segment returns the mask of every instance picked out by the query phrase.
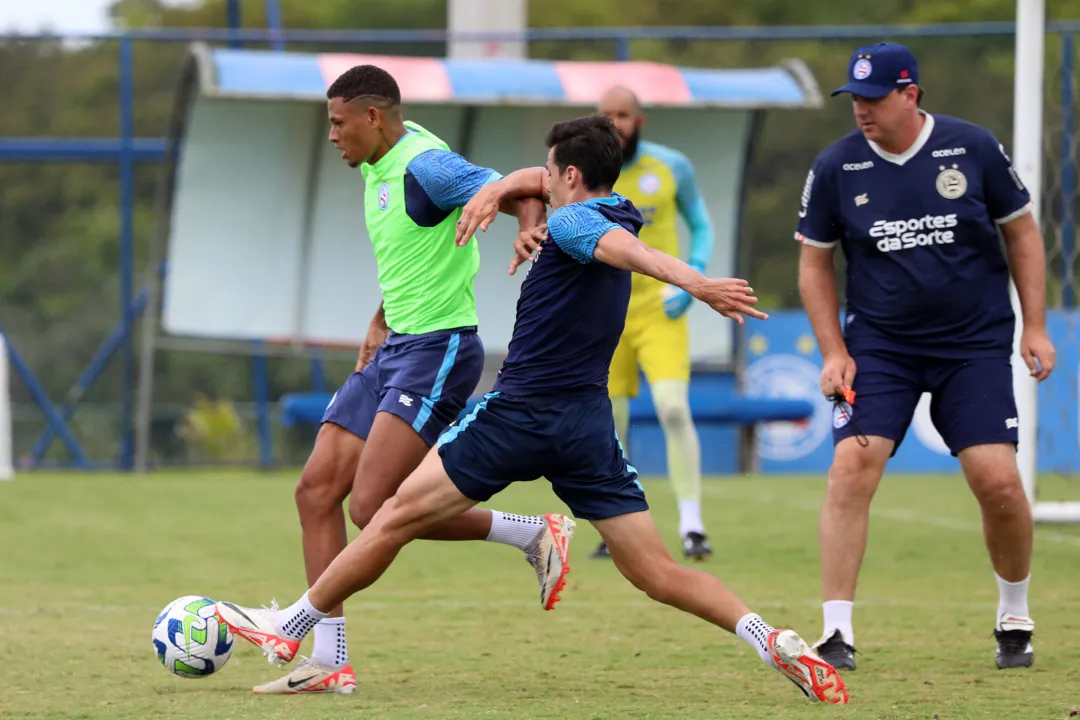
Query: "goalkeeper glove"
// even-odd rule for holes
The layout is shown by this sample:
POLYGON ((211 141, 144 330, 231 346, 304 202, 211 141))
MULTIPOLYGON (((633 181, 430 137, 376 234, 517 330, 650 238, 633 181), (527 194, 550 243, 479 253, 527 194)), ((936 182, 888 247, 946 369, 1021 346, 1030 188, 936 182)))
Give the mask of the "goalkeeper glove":
MULTIPOLYGON (((669 285, 665 288, 664 295, 664 312, 669 319, 675 320, 682 316, 688 310, 694 298, 688 293, 680 288, 669 285)), ((699 272, 703 272, 704 268, 698 263, 693 262, 689 265, 699 272)))

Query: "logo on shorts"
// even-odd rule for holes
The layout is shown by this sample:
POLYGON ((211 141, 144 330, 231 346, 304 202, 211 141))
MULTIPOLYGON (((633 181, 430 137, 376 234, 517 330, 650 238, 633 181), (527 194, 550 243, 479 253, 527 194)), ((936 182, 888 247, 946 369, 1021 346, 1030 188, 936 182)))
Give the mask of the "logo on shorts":
POLYGON ((399 403, 407 407, 411 407, 413 403, 413 397, 406 395, 400 395, 399 398, 399 403))
POLYGON ((1013 418, 1009 418, 1005 420, 1005 425, 1006 429, 1018 429, 1019 425, 1018 418, 1014 417, 1013 418))
POLYGON ((383 182, 379 188, 378 195, 378 205, 381 210, 386 210, 388 206, 389 194, 390 190, 388 182, 383 182))
POLYGON ((913 434, 924 447, 933 452, 943 456, 951 455, 950 449, 934 424, 930 411, 932 396, 928 393, 923 393, 918 402, 910 424, 913 434))
POLYGON ((967 187, 967 181, 966 177, 958 168, 958 164, 954 164, 950 169, 943 166, 939 166, 941 172, 938 176, 935 183, 937 189, 940 194, 947 199, 957 199, 965 194, 967 187))
POLYGON ((831 404, 823 401, 820 391, 820 367, 805 358, 792 354, 778 354, 760 358, 748 366, 743 377, 748 397, 807 400, 814 407, 813 415, 805 420, 764 422, 758 427, 758 453, 762 459, 778 461, 796 460, 812 453, 829 437, 831 404))

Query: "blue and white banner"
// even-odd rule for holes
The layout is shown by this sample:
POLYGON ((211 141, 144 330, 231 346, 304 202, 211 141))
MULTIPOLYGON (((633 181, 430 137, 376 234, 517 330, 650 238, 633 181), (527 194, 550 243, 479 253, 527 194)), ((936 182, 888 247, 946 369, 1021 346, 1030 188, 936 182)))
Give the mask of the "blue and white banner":
MULTIPOLYGON (((742 377, 745 394, 753 396, 808 399, 815 404, 815 414, 807 421, 765 423, 758 428, 758 456, 762 473, 826 473, 832 458, 832 404, 822 398, 819 387, 822 359, 806 314, 801 311, 771 312, 769 322, 753 323, 747 339, 747 366, 742 377)), ((1080 311, 1049 311, 1048 328, 1057 352, 1056 369, 1049 379, 1039 385, 1038 404, 1038 467, 1041 472, 1080 473, 1080 400, 1077 395, 1080 382, 1080 311)), ((954 472, 959 470, 958 461, 952 457, 930 419, 928 395, 924 395, 918 407, 910 429, 895 457, 889 463, 889 472, 912 473, 954 472)))

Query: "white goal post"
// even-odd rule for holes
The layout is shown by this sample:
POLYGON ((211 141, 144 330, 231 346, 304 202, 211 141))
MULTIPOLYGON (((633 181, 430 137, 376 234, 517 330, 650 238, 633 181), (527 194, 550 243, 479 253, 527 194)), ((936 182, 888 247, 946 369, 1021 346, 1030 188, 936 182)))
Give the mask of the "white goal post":
MULTIPOLYGON (((1045 0, 1017 0, 1014 81, 1014 121, 1013 158, 1016 169, 1032 196, 1036 221, 1040 218, 1043 160, 1043 129, 1045 42, 1045 0)), ((1036 522, 1080 523, 1080 502, 1039 502, 1035 496, 1038 470, 1037 453, 1037 401, 1038 385, 1019 356, 1019 340, 1022 328, 1019 302, 1015 287, 1009 285, 1017 318, 1016 351, 1013 356, 1014 378, 1020 432, 1018 454, 1019 469, 1036 522)))
POLYGON ((12 457, 12 430, 8 354, 4 336, 0 333, 0 480, 10 480, 14 477, 12 457))

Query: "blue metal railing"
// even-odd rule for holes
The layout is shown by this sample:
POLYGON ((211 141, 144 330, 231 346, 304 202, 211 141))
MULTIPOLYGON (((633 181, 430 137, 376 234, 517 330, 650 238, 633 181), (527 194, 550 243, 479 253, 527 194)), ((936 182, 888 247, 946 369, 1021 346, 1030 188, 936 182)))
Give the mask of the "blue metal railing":
MULTIPOLYGON (((0 161, 63 161, 118 162, 120 172, 120 275, 122 306, 120 322, 105 345, 107 352, 98 352, 78 381, 84 391, 94 382, 117 351, 121 352, 123 381, 120 468, 131 469, 133 457, 133 426, 134 352, 131 329, 143 306, 133 294, 134 260, 134 214, 133 183, 135 162, 157 162, 165 157, 166 143, 162 138, 134 138, 133 44, 137 41, 172 42, 218 42, 241 48, 245 43, 266 43, 275 51, 283 50, 287 43, 326 44, 447 43, 451 38, 481 41, 614 41, 616 60, 630 61, 633 40, 789 41, 977 36, 1007 36, 1015 33, 1014 22, 980 22, 915 25, 847 25, 743 27, 663 27, 533 28, 521 33, 451 33, 445 30, 287 30, 282 27, 279 0, 264 0, 269 28, 242 29, 240 0, 226 0, 226 28, 131 30, 101 33, 29 34, 0 33, 0 41, 72 40, 117 42, 120 70, 120 137, 115 139, 25 138, 0 138, 0 161)), ((1069 151, 1076 120, 1073 90, 1075 34, 1080 33, 1080 20, 1047 22, 1047 33, 1062 36, 1061 107, 1064 135, 1061 148, 1061 187, 1064 198, 1071 198, 1076 188, 1076 170, 1069 151)), ((60 437, 79 466, 89 466, 64 422, 75 412, 73 403, 57 414, 32 372, 8 342, 16 368, 49 421, 49 429, 35 445, 31 461, 40 462, 53 437, 60 437)), ((1062 219, 1066 308, 1075 306, 1071 257, 1074 243, 1075 221, 1073 205, 1063 202, 1062 219)), ((253 356, 256 393, 261 405, 268 403, 266 357, 257 351, 253 356)), ((260 465, 272 462, 266 407, 260 409, 260 465)), ((316 384, 323 383, 321 370, 312 370, 316 384)))

